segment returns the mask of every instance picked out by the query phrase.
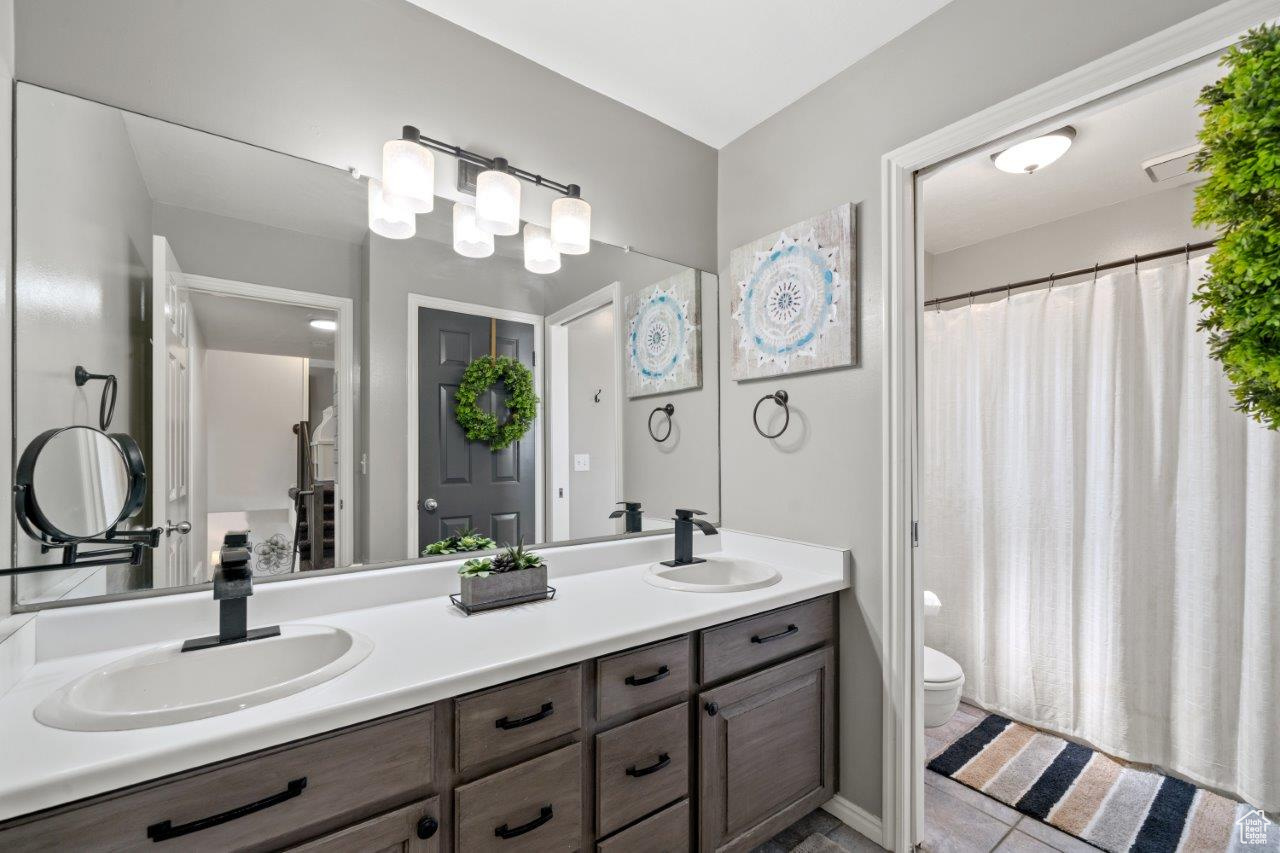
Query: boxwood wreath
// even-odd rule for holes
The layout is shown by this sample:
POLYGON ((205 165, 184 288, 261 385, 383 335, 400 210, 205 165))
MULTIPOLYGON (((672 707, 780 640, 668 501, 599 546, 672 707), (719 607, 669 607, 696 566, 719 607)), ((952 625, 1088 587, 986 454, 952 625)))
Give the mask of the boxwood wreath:
POLYGON ((1209 271, 1193 297, 1205 312, 1200 326, 1209 332, 1210 356, 1221 362, 1232 387, 1238 409, 1270 429, 1280 429, 1280 27, 1266 26, 1253 30, 1224 56, 1225 76, 1202 91, 1199 101, 1205 107, 1199 139, 1203 145, 1194 166, 1209 175, 1196 192, 1195 224, 1222 228, 1219 243, 1209 261, 1209 271))
POLYGON ((534 378, 532 372, 517 360, 507 356, 492 357, 486 356, 473 360, 467 367, 455 395, 456 407, 454 416, 469 440, 488 443, 492 451, 499 451, 522 438, 529 430, 536 416, 539 400, 534 391, 534 378), (503 383, 507 393, 506 406, 509 412, 507 419, 500 423, 495 415, 485 412, 478 404, 479 397, 498 381, 503 383))

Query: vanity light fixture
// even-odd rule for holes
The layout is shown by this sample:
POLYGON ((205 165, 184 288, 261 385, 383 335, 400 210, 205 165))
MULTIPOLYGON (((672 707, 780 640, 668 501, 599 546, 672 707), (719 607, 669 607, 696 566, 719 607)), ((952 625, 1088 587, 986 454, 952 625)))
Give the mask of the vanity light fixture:
POLYGON ((476 220, 476 212, 474 206, 461 202, 455 202, 453 209, 453 248, 460 255, 470 258, 486 258, 494 253, 494 235, 478 227, 476 220))
POLYGON ((1076 130, 1070 126, 1064 127, 1038 137, 1020 142, 1004 150, 991 155, 994 165, 1002 171, 1015 174, 1031 174, 1051 164, 1063 156, 1070 147, 1076 135, 1076 130))
POLYGON ((565 198, 558 199, 553 202, 551 212, 551 237, 554 247, 561 253, 573 255, 585 254, 590 250, 591 206, 580 197, 580 188, 576 185, 569 185, 565 198))
MULTIPOLYGON (((556 254, 554 264, 559 269, 559 254, 586 254, 590 249, 591 206, 582 198, 579 185, 562 183, 511 165, 504 157, 488 157, 422 135, 416 127, 404 125, 401 138, 384 144, 383 177, 375 201, 374 180, 370 181, 370 229, 383 236, 398 238, 413 236, 413 213, 430 211, 434 192, 434 151, 446 154, 481 170, 476 179, 476 206, 459 203, 454 210, 454 248, 466 257, 487 257, 493 253, 493 235, 511 236, 520 232, 520 180, 551 189, 566 197, 552 203, 549 236, 556 254), (409 221, 408 234, 403 224, 406 213, 409 221), (425 156, 410 155, 415 147, 425 156)), ((549 268, 553 262, 536 231, 534 240, 526 239, 525 247, 543 253, 533 259, 526 257, 526 268, 549 268)))
POLYGON ((561 253, 554 248, 549 229, 532 223, 526 223, 523 229, 524 265, 528 271, 538 274, 548 274, 556 272, 561 268, 561 253))
POLYGON ((416 229, 415 215, 406 205, 397 198, 389 199, 384 195, 382 183, 376 179, 370 178, 368 182, 368 220, 370 230, 379 235, 391 239, 406 239, 414 236, 416 229))
POLYGON ((382 176, 384 197, 393 203, 400 203, 416 214, 432 212, 434 202, 434 157, 431 151, 409 138, 386 141, 383 149, 382 176))
POLYGON ((311 328, 322 331, 336 331, 338 325, 336 321, 331 319, 312 319, 309 324, 311 328))
POLYGON ((504 158, 494 158, 492 168, 479 172, 476 183, 476 223, 478 227, 496 236, 514 236, 520 229, 520 184, 518 179, 507 171, 508 163, 504 158))

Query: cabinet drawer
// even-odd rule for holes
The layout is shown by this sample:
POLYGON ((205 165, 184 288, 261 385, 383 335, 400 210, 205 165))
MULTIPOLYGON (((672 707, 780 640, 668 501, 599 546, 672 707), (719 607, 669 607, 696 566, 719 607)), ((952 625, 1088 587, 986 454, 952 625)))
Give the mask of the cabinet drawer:
POLYGON ((676 706, 650 715, 596 736, 596 759, 597 833, 606 835, 674 800, 684 797, 688 792, 689 747, 689 707, 687 701, 676 706))
POLYGON ((432 774, 432 708, 225 763, 212 769, 146 785, 0 831, 0 850, 52 849, 216 851, 276 850, 339 828, 428 793, 432 774))
POLYGON ((348 853, 352 851, 399 851, 403 853, 437 853, 441 844, 439 797, 420 801, 321 837, 298 847, 290 848, 289 853, 348 853))
POLYGON ((740 675, 833 640, 834 632, 832 599, 828 596, 813 600, 703 631, 701 647, 701 681, 705 685, 740 675))
POLYGON ((574 743, 548 754, 457 788, 455 794, 456 849, 470 853, 485 853, 489 851, 573 851, 581 848, 582 818, 581 745, 574 743))
POLYGON ((597 853, 690 853, 690 812, 689 801, 685 799, 677 803, 598 844, 597 853))
POLYGON ((455 700, 455 717, 457 748, 457 769, 462 771, 491 760, 578 729, 581 725, 581 681, 580 666, 574 666, 488 690, 455 700))
POLYGON ((599 659, 597 666, 596 707, 598 720, 606 720, 616 715, 687 694, 691 686, 690 638, 686 636, 599 659))

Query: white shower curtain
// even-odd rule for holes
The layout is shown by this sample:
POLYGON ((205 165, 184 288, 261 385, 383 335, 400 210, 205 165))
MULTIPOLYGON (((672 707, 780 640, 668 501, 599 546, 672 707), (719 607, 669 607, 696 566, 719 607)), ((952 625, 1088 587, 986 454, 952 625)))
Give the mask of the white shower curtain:
POLYGON ((1179 260, 1156 270, 1120 271, 1091 282, 1020 294, 998 302, 925 313, 921 396, 921 541, 925 586, 940 595, 942 612, 925 623, 926 642, 955 658, 966 673, 965 694, 979 704, 1029 723, 1078 737, 1120 757, 1169 769, 1272 811, 1280 809, 1280 432, 1268 431, 1235 411, 1219 364, 1210 360, 1190 296, 1205 267, 1203 259, 1179 260))

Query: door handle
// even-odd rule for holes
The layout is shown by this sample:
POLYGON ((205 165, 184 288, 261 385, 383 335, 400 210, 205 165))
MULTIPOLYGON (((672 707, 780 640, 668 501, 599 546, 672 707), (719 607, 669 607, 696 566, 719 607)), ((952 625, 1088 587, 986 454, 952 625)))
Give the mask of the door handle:
POLYGON ((435 512, 438 508, 438 501, 433 498, 428 498, 422 501, 422 509, 429 512, 435 512))
POLYGON ((192 524, 188 521, 184 521, 175 523, 167 520, 165 530, 166 538, 176 532, 182 535, 187 535, 192 529, 192 524))

